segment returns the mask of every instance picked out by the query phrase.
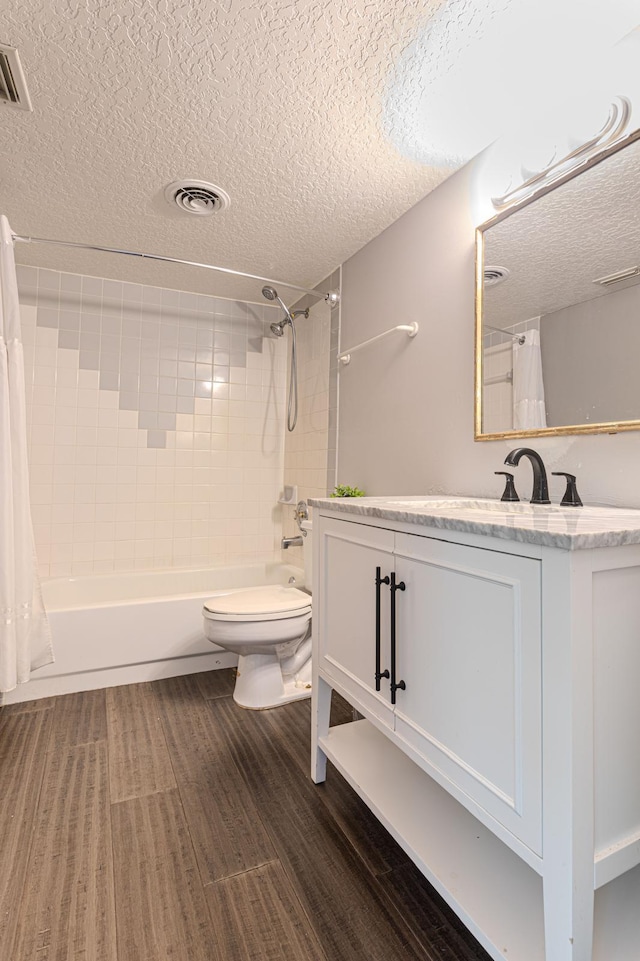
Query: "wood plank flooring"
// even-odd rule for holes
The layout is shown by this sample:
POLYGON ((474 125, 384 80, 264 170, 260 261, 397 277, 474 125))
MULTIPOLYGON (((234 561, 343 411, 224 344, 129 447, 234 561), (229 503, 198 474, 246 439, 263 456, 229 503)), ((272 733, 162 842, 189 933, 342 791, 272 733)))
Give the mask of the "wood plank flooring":
MULTIPOLYGON (((488 957, 337 772, 330 767, 327 783, 316 787, 310 780, 310 703, 303 700, 268 712, 241 711, 232 700, 233 672, 219 671, 60 697, 0 709, 0 958, 20 961, 489 961, 488 957)), ((335 699, 332 724, 351 720, 351 707, 335 699)))

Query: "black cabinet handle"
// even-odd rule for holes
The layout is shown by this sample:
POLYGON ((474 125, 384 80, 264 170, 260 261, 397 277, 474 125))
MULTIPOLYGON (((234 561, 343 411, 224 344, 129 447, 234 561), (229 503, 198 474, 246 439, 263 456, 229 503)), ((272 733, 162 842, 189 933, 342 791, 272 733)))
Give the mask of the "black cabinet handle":
POLYGON ((405 591, 406 586, 403 580, 396 584, 395 571, 390 574, 391 606, 391 679, 390 683, 391 699, 391 703, 395 705, 396 701, 396 690, 406 690, 406 685, 404 680, 396 681, 396 591, 405 591))
POLYGON ((375 686, 376 691, 380 691, 380 682, 383 677, 388 679, 390 675, 388 669, 381 673, 380 666, 380 660, 381 654, 380 650, 381 642, 380 638, 381 636, 380 588, 382 584, 389 585, 390 581, 389 576, 381 577, 381 567, 376 567, 376 608, 375 631, 375 686))

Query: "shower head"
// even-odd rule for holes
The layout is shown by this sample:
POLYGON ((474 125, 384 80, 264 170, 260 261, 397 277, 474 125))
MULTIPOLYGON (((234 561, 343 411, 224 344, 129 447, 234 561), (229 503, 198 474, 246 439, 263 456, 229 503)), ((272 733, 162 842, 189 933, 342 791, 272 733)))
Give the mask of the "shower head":
POLYGON ((292 314, 279 296, 275 288, 270 286, 263 286, 262 293, 265 298, 270 301, 277 301, 285 313, 285 317, 282 321, 271 324, 271 331, 276 336, 281 337, 284 332, 284 327, 288 324, 292 325, 292 314))
POLYGON ((275 288, 270 286, 264 286, 262 289, 262 293, 265 298, 270 301, 277 301, 286 314, 289 321, 291 316, 287 307, 278 294, 275 288))
POLYGON ((262 289, 263 296, 270 301, 277 301, 283 310, 285 315, 283 319, 270 325, 271 332, 278 337, 283 337, 284 329, 287 325, 291 327, 291 357, 288 404, 287 413, 287 429, 292 432, 296 425, 298 414, 297 358, 296 337, 294 318, 297 314, 305 314, 308 318, 308 310, 290 311, 278 295, 274 287, 266 285, 262 289))

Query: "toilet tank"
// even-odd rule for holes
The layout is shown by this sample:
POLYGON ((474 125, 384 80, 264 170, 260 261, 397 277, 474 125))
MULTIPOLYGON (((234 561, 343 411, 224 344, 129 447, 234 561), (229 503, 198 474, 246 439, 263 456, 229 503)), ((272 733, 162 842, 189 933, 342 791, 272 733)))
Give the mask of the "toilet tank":
POLYGON ((304 574, 304 583, 305 587, 308 591, 312 591, 312 524, 311 520, 303 520, 300 524, 301 530, 306 531, 306 536, 303 536, 304 574))

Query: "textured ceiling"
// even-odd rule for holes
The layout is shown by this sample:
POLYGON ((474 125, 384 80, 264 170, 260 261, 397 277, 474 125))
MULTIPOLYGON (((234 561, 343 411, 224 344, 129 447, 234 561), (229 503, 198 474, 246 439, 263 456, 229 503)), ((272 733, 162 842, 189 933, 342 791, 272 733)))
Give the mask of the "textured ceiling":
POLYGON ((508 267, 510 275, 506 281, 485 291, 485 320, 494 326, 503 328, 535 316, 605 295, 637 281, 627 281, 606 289, 594 284, 595 279, 640 264, 640 141, 637 141, 487 230, 485 234, 485 264, 508 267))
MULTIPOLYGON (((0 212, 6 213, 16 233, 140 250, 213 263, 312 287, 444 179, 449 172, 404 159, 391 145, 383 132, 383 99, 392 66, 445 0, 179 0, 23 0, 0 9, 0 41, 19 47, 35 112, 0 107, 0 212), (231 194, 231 208, 211 217, 190 217, 170 209, 161 195, 166 184, 183 176, 212 181, 231 194)), ((258 284, 191 268, 153 264, 127 258, 17 245, 19 262, 252 300, 260 299, 258 284)))

